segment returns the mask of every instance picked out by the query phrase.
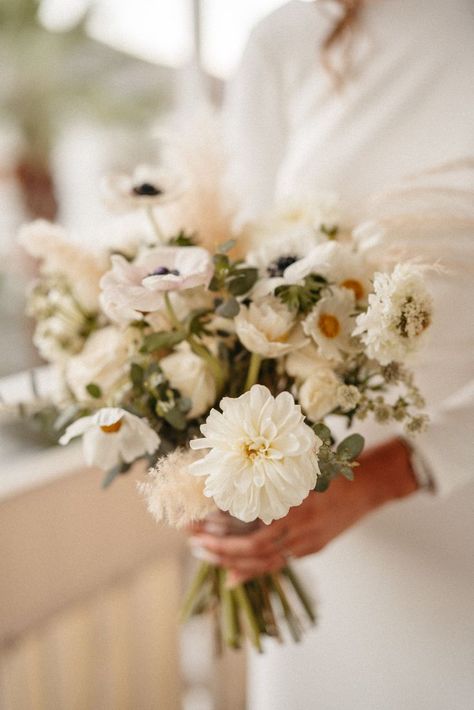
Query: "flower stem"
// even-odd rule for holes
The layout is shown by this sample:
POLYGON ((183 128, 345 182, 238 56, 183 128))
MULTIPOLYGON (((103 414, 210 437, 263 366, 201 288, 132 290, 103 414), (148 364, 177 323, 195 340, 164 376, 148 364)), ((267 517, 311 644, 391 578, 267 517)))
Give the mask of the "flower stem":
POLYGON ((316 622, 316 617, 312 603, 299 579, 290 566, 288 565, 281 571, 287 578, 291 584, 302 605, 305 610, 308 617, 314 625, 316 622))
POLYGON ((262 358, 259 354, 253 352, 251 355, 247 376, 244 388, 244 392, 245 391, 249 390, 257 381, 260 369, 262 358))
POLYGON ((298 642, 301 638, 301 630, 298 621, 293 612, 277 573, 275 573, 270 575, 271 582, 273 590, 279 599, 283 613, 288 624, 289 629, 294 641, 298 642))
POLYGON ((162 231, 159 225, 153 210, 153 206, 147 206, 146 209, 146 213, 151 224, 154 233, 159 243, 161 244, 165 243, 165 239, 162 231))
POLYGON ((181 609, 181 620, 184 622, 192 615, 201 595, 202 590, 213 570, 212 566, 206 563, 202 563, 199 567, 186 596, 181 609))
POLYGON ((167 313, 170 320, 172 324, 176 329, 181 330, 182 326, 181 322, 177 316, 170 299, 169 293, 166 291, 164 291, 164 300, 167 313))
POLYGON ((196 338, 191 334, 189 334, 187 340, 195 354, 202 358, 208 365, 214 377, 218 393, 222 391, 225 380, 225 376, 220 362, 205 346, 198 342, 196 338))
POLYGON ((263 651, 260 638, 260 632, 259 625, 246 590, 244 584, 240 584, 234 590, 236 599, 239 605, 246 617, 248 623, 250 635, 250 639, 258 652, 262 653, 263 651))

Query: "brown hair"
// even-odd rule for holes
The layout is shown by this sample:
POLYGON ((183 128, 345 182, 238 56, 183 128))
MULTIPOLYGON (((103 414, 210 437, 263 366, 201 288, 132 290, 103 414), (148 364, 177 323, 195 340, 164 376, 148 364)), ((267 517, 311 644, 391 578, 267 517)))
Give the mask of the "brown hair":
POLYGON ((331 56, 333 48, 344 43, 346 50, 349 46, 354 27, 360 15, 365 0, 336 0, 341 8, 342 13, 323 42, 321 50, 321 59, 324 66, 329 72, 338 86, 341 86, 345 78, 345 71, 335 67, 331 56))

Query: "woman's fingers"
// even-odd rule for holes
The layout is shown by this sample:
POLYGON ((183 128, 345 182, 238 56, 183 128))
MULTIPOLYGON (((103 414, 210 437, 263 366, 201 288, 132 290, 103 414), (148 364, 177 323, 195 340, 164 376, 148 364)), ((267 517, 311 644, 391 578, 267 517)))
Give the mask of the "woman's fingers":
POLYGON ((288 533, 288 530, 285 524, 272 524, 247 535, 230 535, 223 537, 216 536, 205 532, 194 535, 190 538, 190 542, 191 546, 197 548, 201 547, 216 555, 226 557, 258 557, 273 554, 281 550, 284 544, 284 540, 288 533))

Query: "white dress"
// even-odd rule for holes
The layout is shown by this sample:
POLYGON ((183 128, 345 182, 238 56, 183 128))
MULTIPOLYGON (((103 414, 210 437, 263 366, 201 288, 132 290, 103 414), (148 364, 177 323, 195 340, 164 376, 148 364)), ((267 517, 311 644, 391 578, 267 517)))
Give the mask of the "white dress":
MULTIPOLYGON (((322 552, 298 563, 313 585, 319 604, 319 623, 299 646, 269 644, 263 657, 251 656, 248 708, 254 710, 469 710, 474 707, 474 348, 473 326, 474 280, 473 261, 474 245, 472 177, 461 172, 454 186, 411 193, 412 210, 429 218, 405 234, 414 252, 426 252, 449 263, 449 271, 432 277, 437 310, 430 344, 417 367, 417 379, 428 400, 433 425, 416 443, 435 479, 436 494, 418 493, 403 501, 387 505, 338 538, 322 552), (446 218, 430 229, 429 220, 445 210, 446 218)), ((355 45, 354 75, 343 91, 337 92, 319 61, 319 45, 333 22, 335 7, 330 3, 293 0, 265 19, 252 34, 239 71, 227 95, 227 125, 232 158, 231 178, 241 196, 247 218, 269 207, 274 198, 303 190, 330 189, 339 192, 344 200, 362 203, 368 195, 400 181, 404 175, 474 154, 474 7, 471 0, 372 0, 367 3, 355 45)), ((386 429, 366 427, 368 442, 391 435, 386 429)))

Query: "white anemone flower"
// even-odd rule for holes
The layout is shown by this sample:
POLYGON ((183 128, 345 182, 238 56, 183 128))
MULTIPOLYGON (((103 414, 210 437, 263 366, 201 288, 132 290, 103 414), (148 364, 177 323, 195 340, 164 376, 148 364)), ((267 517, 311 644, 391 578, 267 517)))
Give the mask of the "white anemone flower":
POLYGON ((354 296, 352 290, 333 288, 332 295, 321 298, 303 322, 304 332, 311 337, 318 347, 319 354, 323 357, 336 362, 343 360, 343 353, 351 353, 355 347, 352 333, 355 324, 354 309, 354 296))
POLYGON ((274 398, 266 387, 256 384, 250 390, 236 399, 222 398, 220 405, 222 413, 213 409, 201 428, 204 438, 191 441, 190 446, 194 449, 212 449, 204 458, 190 466, 190 472, 199 476, 206 476, 204 494, 213 499, 218 507, 246 523, 259 518, 266 524, 287 514, 291 506, 298 506, 315 486, 319 471, 317 453, 322 442, 305 422, 300 406, 296 405, 290 393, 284 391, 274 398))
POLYGON ((155 248, 143 253, 131 264, 124 257, 117 255, 112 256, 112 269, 101 278, 101 305, 107 316, 117 322, 125 322, 142 318, 143 314, 163 309, 163 293, 169 291, 182 291, 201 286, 207 287, 213 275, 214 268, 210 252, 200 247, 174 247, 164 246, 155 248))
POLYGON ((366 302, 368 295, 371 290, 371 282, 372 272, 364 258, 345 245, 331 241, 314 247, 304 258, 290 265, 285 272, 285 281, 289 283, 297 283, 312 273, 320 274, 326 278, 330 283, 353 292, 355 298, 358 303, 366 302))
POLYGON ((374 279, 374 293, 369 296, 369 306, 367 311, 358 316, 354 335, 359 335, 366 348, 368 356, 375 359, 382 365, 386 365, 393 361, 404 361, 406 357, 414 353, 421 345, 426 331, 432 320, 433 302, 424 282, 423 274, 427 267, 406 263, 397 265, 391 274, 376 273, 374 279))
POLYGON ((130 463, 147 454, 154 454, 160 444, 160 439, 156 432, 151 429, 146 419, 135 416, 122 408, 101 408, 93 415, 80 418, 68 427, 60 440, 60 444, 64 445, 77 436, 83 436, 83 443, 84 457, 87 465, 96 466, 104 470, 108 470, 121 463, 130 463))
POLYGON ((143 164, 136 167, 132 174, 115 174, 103 178, 101 186, 104 200, 109 207, 124 211, 132 210, 145 207, 153 207, 171 203, 180 198, 186 188, 185 182, 177 175, 158 167, 143 164))
POLYGON ((248 306, 241 305, 240 310, 234 321, 236 332, 239 339, 248 350, 266 358, 275 358, 285 355, 294 350, 305 346, 309 341, 304 335, 300 326, 296 322, 294 316, 285 304, 273 296, 268 296, 262 299, 253 302, 248 306))

